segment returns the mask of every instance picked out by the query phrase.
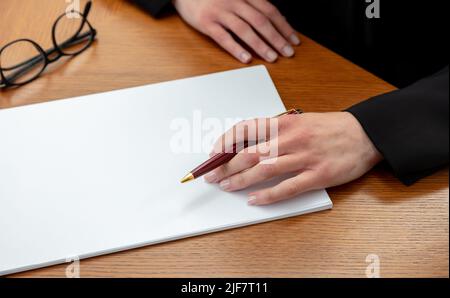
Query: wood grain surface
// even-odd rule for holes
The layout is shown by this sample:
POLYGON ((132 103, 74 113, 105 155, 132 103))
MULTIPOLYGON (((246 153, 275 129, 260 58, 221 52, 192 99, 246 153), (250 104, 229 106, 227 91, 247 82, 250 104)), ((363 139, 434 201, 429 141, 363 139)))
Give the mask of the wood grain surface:
MULTIPOLYGON (((364 277, 367 265, 366 256, 373 253, 380 257, 381 277, 449 277, 449 242, 448 169, 442 170, 410 187, 404 187, 385 167, 379 166, 362 178, 349 184, 328 190, 334 204, 333 210, 201 236, 89 259, 81 261, 81 277, 364 277)), ((224 52, 208 39, 187 26, 174 13, 157 21, 127 0, 95 0, 89 19, 98 32, 98 39, 89 50, 72 59, 64 59, 48 68, 42 77, 30 84, 19 89, 0 92, 0 109, 181 78, 244 67, 224 52)), ((295 58, 281 60, 274 64, 266 64, 287 108, 300 107, 308 111, 320 112, 341 110, 355 103, 395 88, 385 82, 302 35, 302 45, 298 47, 295 58)), ((64 11, 67 4, 64 0, 0 0, 0 46, 18 38, 31 38, 46 48, 51 46, 51 26, 55 18, 64 11)), ((65 277, 66 264, 12 275, 16 277, 65 277)), ((265 64, 258 59, 251 64, 265 64)))

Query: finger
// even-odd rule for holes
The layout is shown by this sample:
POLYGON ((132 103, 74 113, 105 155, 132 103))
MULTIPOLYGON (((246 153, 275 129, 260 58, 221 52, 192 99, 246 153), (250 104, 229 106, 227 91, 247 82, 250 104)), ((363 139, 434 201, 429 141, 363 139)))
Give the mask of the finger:
POLYGON ((271 179, 280 175, 295 172, 302 168, 303 161, 299 158, 289 155, 285 155, 261 162, 246 171, 241 172, 224 179, 220 183, 220 187, 226 191, 235 191, 243 189, 255 184, 271 179))
POLYGON ((295 52, 293 48, 290 44, 276 29, 273 25, 270 19, 253 7, 249 5, 244 2, 239 2, 238 8, 236 13, 243 19, 247 22, 260 33, 260 35, 264 37, 266 41, 270 43, 281 54, 286 57, 292 57, 295 52))
POLYGON ((227 163, 217 168, 206 175, 205 176, 205 181, 209 183, 217 183, 225 178, 230 176, 234 174, 245 170, 252 167, 257 164, 260 160, 260 153, 257 151, 256 146, 251 146, 244 151, 240 151, 234 158, 227 163), (248 153, 252 151, 254 153, 248 153))
POLYGON ((217 168, 206 175, 205 176, 205 181, 209 183, 216 183, 221 181, 233 175, 246 170, 250 169, 259 163, 264 162, 268 164, 272 162, 270 161, 278 156, 279 152, 279 148, 273 148, 277 150, 271 150, 273 147, 278 145, 274 139, 274 143, 268 142, 261 143, 247 148, 241 151, 232 159, 227 163, 217 168))
POLYGON ((260 57, 264 59, 268 62, 275 62, 278 58, 278 54, 261 39, 255 32, 249 24, 237 16, 233 14, 224 14, 220 20, 221 24, 230 30, 240 38, 244 42, 257 53, 260 57))
POLYGON ((298 45, 301 43, 295 31, 292 27, 286 20, 286 19, 274 5, 267 1, 255 0, 247 0, 250 4, 256 8, 262 13, 268 17, 282 35, 287 39, 294 45, 298 45))
MULTIPOLYGON (((205 176, 206 182, 212 183, 216 183, 236 174, 250 169, 259 164, 262 166, 271 164, 277 162, 277 158, 285 155, 288 149, 287 144, 280 144, 281 141, 277 138, 273 138, 267 142, 262 142, 242 150, 227 163, 219 167, 205 176)), ((300 165, 300 158, 294 158, 296 159, 291 159, 297 167, 300 165)), ((281 165, 286 168, 292 168, 287 165, 281 165)))
POLYGON ((231 128, 218 138, 216 142, 214 143, 211 155, 224 152, 231 153, 236 153, 242 150, 245 142, 254 142, 258 141, 263 142, 267 142, 270 138, 270 134, 275 135, 278 131, 278 119, 274 118, 261 118, 259 119, 254 119, 242 121, 231 128), (235 147, 236 143, 240 146, 235 147))
POLYGON ((268 188, 249 194, 248 205, 266 205, 270 204, 293 197, 302 193, 312 190, 316 188, 316 180, 313 171, 308 170, 292 178, 285 180, 272 188, 268 188))
POLYGON ((233 56, 237 59, 243 63, 249 63, 252 59, 252 55, 247 51, 240 45, 234 39, 223 27, 215 23, 209 26, 208 35, 218 44, 233 56))

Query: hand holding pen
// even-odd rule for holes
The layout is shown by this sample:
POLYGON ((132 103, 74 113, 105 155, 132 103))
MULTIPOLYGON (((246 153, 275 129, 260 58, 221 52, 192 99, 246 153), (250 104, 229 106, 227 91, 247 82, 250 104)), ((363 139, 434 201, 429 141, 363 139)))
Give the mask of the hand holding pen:
MULTIPOLYGON (((360 177, 383 159, 366 134, 360 124, 353 115, 347 112, 337 112, 333 113, 307 113, 301 114, 295 113, 279 117, 278 148, 278 155, 274 162, 260 162, 265 153, 260 151, 257 144, 235 153, 219 153, 187 175, 183 181, 189 181, 206 173, 205 180, 210 183, 218 183, 223 190, 231 192, 241 190, 253 185, 266 181, 281 175, 292 174, 291 177, 272 187, 259 190, 248 194, 248 204, 253 205, 264 205, 287 199, 308 191, 340 185, 351 181, 360 177)), ((217 142, 214 148, 216 153, 222 149, 222 139, 226 138, 240 127, 247 125, 245 121, 238 124, 223 135, 217 142)), ((242 143, 250 141, 244 135, 243 139, 238 139, 235 143, 242 143)))

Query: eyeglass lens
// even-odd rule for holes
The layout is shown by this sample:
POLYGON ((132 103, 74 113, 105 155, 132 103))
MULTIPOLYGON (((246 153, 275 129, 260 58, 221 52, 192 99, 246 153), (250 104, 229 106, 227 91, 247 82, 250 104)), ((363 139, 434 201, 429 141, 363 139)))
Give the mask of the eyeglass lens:
POLYGON ((53 32, 55 37, 56 45, 63 54, 67 55, 74 55, 84 50, 91 42, 91 29, 86 22, 84 18, 79 12, 74 11, 66 14, 58 19, 53 32))
POLYGON ((22 84, 34 78, 39 75, 45 66, 45 58, 36 45, 29 41, 25 40, 18 40, 2 50, 0 58, 0 66, 5 77, 8 79, 9 83, 16 84, 22 84))

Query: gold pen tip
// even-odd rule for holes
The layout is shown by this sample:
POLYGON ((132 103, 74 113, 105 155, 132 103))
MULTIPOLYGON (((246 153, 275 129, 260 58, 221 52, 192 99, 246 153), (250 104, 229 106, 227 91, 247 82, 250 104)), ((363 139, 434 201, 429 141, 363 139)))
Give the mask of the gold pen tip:
POLYGON ((194 180, 195 178, 192 173, 187 174, 182 180, 181 178, 181 183, 184 183, 194 180))

